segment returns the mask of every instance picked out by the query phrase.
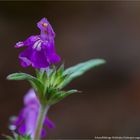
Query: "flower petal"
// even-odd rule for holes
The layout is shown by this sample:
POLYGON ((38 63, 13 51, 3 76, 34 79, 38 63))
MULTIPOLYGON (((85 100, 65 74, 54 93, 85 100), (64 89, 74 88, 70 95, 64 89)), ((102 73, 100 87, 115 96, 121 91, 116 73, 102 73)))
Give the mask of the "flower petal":
POLYGON ((18 128, 18 132, 22 135, 24 135, 26 132, 26 128, 25 124, 23 124, 18 128))
POLYGON ((24 110, 22 110, 17 118, 13 123, 12 121, 12 124, 18 127, 24 120, 23 113, 24 110))
POLYGON ((43 39, 47 38, 51 37, 49 38, 54 38, 55 37, 55 33, 52 27, 46 18, 42 18, 37 24, 37 26, 41 31, 41 36, 43 39))
POLYGON ((54 53, 50 55, 49 58, 49 62, 52 64, 54 64, 60 61, 62 59, 55 53, 54 53))
POLYGON ((19 55, 20 62, 23 67, 28 67, 31 63, 30 58, 31 60, 32 49, 33 48, 30 47, 26 48, 23 52, 22 51, 19 55))
POLYGON ((44 138, 46 137, 47 133, 45 128, 43 128, 41 132, 41 137, 44 138))
POLYGON ((54 45, 54 41, 53 41, 46 43, 42 43, 43 48, 45 48, 45 49, 49 63, 52 64, 54 64, 60 61, 61 59, 56 53, 54 45))
POLYGON ((29 37, 24 41, 24 46, 30 46, 34 44, 39 38, 39 36, 37 35, 35 36, 33 35, 29 37))
POLYGON ((36 96, 34 89, 30 89, 24 97, 24 104, 27 105, 35 104, 39 105, 39 101, 37 97, 36 96))
POLYGON ((15 48, 19 48, 24 46, 24 43, 20 41, 21 42, 17 42, 15 46, 15 48))
POLYGON ((49 62, 46 60, 48 59, 46 54, 45 53, 44 49, 39 50, 41 51, 34 50, 32 53, 31 58, 32 66, 35 68, 45 68, 49 66, 49 62))
POLYGON ((44 121, 44 125, 45 125, 49 128, 55 128, 55 124, 46 116, 45 120, 44 121))

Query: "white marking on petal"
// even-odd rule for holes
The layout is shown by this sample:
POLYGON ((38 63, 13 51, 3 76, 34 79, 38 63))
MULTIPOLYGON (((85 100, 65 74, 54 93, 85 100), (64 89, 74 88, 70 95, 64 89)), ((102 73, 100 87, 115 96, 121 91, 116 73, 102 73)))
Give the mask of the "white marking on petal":
POLYGON ((36 49, 39 41, 41 40, 39 40, 35 42, 33 46, 33 49, 36 49))
POLYGON ((42 42, 39 42, 37 46, 36 50, 39 51, 41 50, 41 46, 42 42))
POLYGON ((43 41, 39 40, 35 42, 33 46, 33 49, 37 49, 35 50, 39 51, 41 50, 41 46, 42 42, 43 41))

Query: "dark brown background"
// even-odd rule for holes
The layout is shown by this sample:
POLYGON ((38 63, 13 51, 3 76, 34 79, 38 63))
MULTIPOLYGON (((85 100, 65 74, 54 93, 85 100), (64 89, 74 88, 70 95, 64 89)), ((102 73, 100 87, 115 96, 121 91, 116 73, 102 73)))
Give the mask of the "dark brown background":
POLYGON ((48 131, 48 138, 94 138, 94 136, 140 136, 140 2, 0 2, 0 134, 9 134, 8 127, 8 118, 12 115, 17 115, 23 104, 22 98, 30 87, 28 83, 24 81, 19 82, 9 81, 5 79, 8 74, 20 71, 31 73, 33 73, 32 67, 25 69, 20 67, 18 60, 18 54, 22 49, 17 50, 13 48, 15 43, 20 40, 24 40, 30 35, 40 33, 35 24, 43 17, 47 17, 56 32, 56 45, 57 51, 65 62, 66 66, 67 67, 92 58, 104 58, 108 63, 90 71, 80 78, 72 82, 67 88, 76 88, 83 91, 83 93, 73 95, 52 107, 49 112, 49 117, 56 123, 56 129, 48 131))

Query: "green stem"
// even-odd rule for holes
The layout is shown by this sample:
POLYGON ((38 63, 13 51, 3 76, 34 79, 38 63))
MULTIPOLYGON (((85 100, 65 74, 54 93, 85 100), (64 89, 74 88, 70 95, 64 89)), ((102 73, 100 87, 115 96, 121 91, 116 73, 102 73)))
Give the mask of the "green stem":
POLYGON ((46 105, 48 106, 42 105, 40 106, 40 110, 37 123, 35 133, 34 140, 39 140, 41 135, 41 131, 43 126, 43 123, 48 111, 50 106, 46 105))

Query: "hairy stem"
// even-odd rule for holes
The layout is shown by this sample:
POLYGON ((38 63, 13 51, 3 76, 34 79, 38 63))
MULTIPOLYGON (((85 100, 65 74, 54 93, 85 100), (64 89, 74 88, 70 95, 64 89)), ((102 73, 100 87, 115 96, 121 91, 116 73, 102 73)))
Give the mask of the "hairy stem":
POLYGON ((49 109, 49 108, 48 104, 47 106, 43 105, 40 106, 40 111, 38 117, 38 119, 35 132, 34 139, 35 140, 39 140, 41 136, 41 131, 43 126, 44 120, 46 116, 49 109))

